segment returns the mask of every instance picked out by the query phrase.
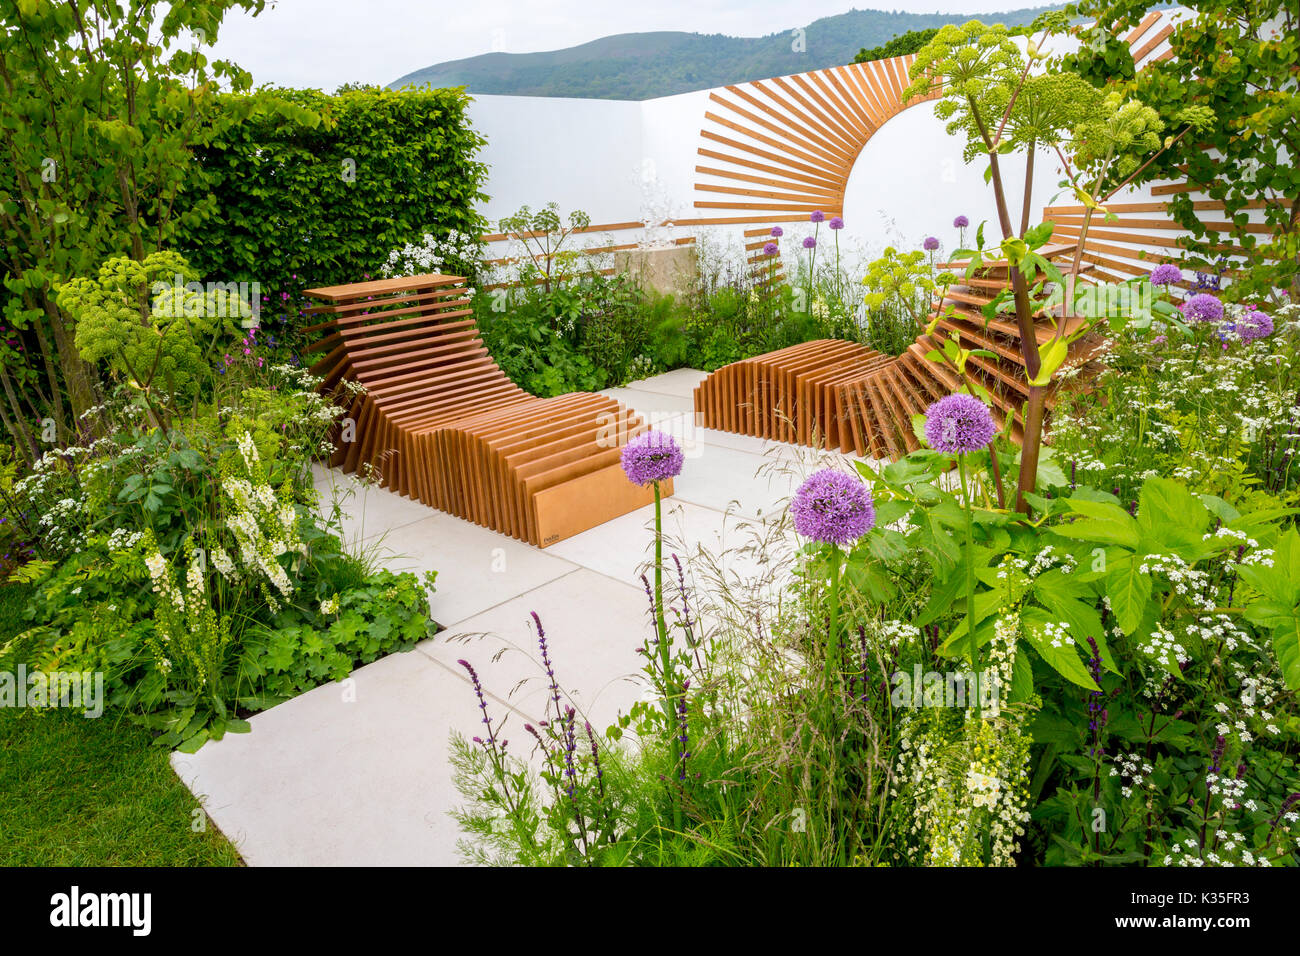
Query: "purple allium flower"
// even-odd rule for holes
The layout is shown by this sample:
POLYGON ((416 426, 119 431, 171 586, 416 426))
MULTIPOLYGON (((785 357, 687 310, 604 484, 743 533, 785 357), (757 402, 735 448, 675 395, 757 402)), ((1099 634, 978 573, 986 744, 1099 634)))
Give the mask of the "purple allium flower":
POLYGON ((777 238, 783 236, 783 229, 779 226, 773 226, 770 232, 770 235, 777 238))
POLYGON ((1275 327, 1272 318, 1267 314, 1256 309, 1251 309, 1236 321, 1235 325, 1237 333, 1244 343, 1268 337, 1274 332, 1275 327))
POLYGON ((815 247, 816 241, 813 236, 804 237, 802 244, 804 248, 811 249, 815 247))
POLYGON ((969 219, 964 215, 958 215, 953 222, 953 227, 961 229, 969 227, 969 219))
POLYGON ((829 220, 828 227, 833 230, 838 230, 844 228, 844 222, 842 218, 838 216, 834 216, 829 220))
POLYGON ((821 210, 817 210, 811 213, 810 218, 810 223, 822 223, 825 219, 825 215, 821 210))
POLYGON ((924 429, 927 440, 933 448, 948 454, 958 454, 972 452, 983 448, 991 442, 997 430, 987 406, 977 398, 967 393, 953 393, 932 404, 927 411, 924 429))
POLYGON ((1181 307, 1184 316, 1188 321, 1203 322, 1216 322, 1222 319, 1224 314, 1224 308, 1222 302, 1212 294, 1206 293, 1198 293, 1185 300, 1181 307))
POLYGON ((868 490, 860 479, 831 468, 823 468, 813 474, 800 485, 790 505, 795 529, 801 536, 816 541, 834 544, 852 544, 873 527, 875 522, 875 509, 868 490))
POLYGON ((674 438, 665 432, 650 430, 634 438, 625 445, 621 453, 621 465, 629 480, 635 484, 643 486, 666 480, 680 474, 684 460, 683 452, 674 438))
POLYGON ((1181 283, 1184 279, 1180 269, 1172 264, 1159 264, 1150 274, 1150 281, 1155 285, 1162 285, 1166 286, 1181 283))
POLYGON ((763 254, 769 256, 777 255, 778 250, 778 245, 774 242, 767 242, 763 248, 763 254))
POLYGON ((933 251, 938 249, 940 245, 938 238, 932 236, 926 238, 923 242, 923 248, 928 251, 933 251))

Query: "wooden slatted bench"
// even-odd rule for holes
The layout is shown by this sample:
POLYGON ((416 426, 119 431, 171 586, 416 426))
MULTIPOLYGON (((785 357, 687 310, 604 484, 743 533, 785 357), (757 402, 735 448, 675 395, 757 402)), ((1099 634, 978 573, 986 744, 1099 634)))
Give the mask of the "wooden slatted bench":
MULTIPOLYGON (((860 344, 837 340, 814 340, 719 368, 695 389, 695 406, 701 425, 760 437, 881 458, 894 458, 920 447, 911 420, 940 398, 958 389, 961 383, 951 367, 925 357, 943 344, 941 340, 956 332, 963 348, 988 350, 997 357, 970 356, 966 374, 989 392, 994 417, 1001 428, 1010 418, 1012 439, 1021 439, 1022 407, 1029 391, 1019 350, 1019 327, 1009 318, 986 320, 980 309, 1008 284, 1007 263, 990 260, 974 277, 964 277, 965 263, 939 263, 937 267, 964 270, 945 294, 943 313, 932 313, 936 334, 922 334, 901 355, 891 358, 860 344)), ((1076 245, 1068 242, 1044 247, 1040 252, 1052 260, 1072 256, 1076 245)), ((1071 347, 1070 363, 1086 360, 1096 342, 1085 338, 1071 347)), ((1041 345, 1053 336, 1055 326, 1042 320, 1035 330, 1041 345)))
POLYGON ((325 353, 310 370, 323 378, 322 389, 335 395, 341 382, 355 382, 364 389, 347 391, 345 416, 354 423, 355 441, 336 435, 329 463, 348 473, 377 472, 383 487, 542 548, 652 502, 653 490, 632 485, 618 463, 622 445, 648 427, 638 415, 613 399, 589 392, 537 399, 510 381, 491 357, 478 332, 463 278, 433 274, 305 290, 306 295, 321 304, 309 310, 324 320, 306 330, 323 334, 307 351, 325 353))

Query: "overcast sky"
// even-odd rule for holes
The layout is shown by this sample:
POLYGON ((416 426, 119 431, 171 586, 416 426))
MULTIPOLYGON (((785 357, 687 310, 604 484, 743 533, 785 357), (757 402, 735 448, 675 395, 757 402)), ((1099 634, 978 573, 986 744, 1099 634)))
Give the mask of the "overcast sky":
MULTIPOLYGON (((856 4, 848 0, 568 0, 276 0, 258 18, 231 13, 221 28, 216 53, 251 71, 256 83, 332 90, 344 82, 388 83, 405 74, 432 64, 498 50, 506 52, 533 52, 563 48, 618 33, 667 30, 755 37, 797 27, 824 16, 844 13, 856 4)), ((878 7, 909 12, 978 14, 1039 5, 1048 0, 889 0, 878 7)), ((876 5, 858 0, 860 9, 876 5)))

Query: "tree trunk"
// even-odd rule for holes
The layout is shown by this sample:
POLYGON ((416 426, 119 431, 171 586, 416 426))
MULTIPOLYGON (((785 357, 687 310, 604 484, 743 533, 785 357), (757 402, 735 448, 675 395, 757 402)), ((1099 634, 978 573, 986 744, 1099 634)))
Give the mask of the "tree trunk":
MULTIPOLYGON (((1020 469, 1018 475, 1015 506, 1017 511, 1027 514, 1029 506, 1023 495, 1035 487, 1045 399, 1045 389, 1031 385, 1024 420, 1020 469)), ((1025 279, 1018 268, 1008 268, 1014 298, 1021 351, 1025 364, 1027 378, 1032 379, 1038 375, 1041 362, 1036 335, 1036 328, 1025 279)), ((991 178, 995 193, 1001 227, 1005 238, 1013 237, 1012 226, 996 153, 990 152, 990 160, 992 172, 991 178)))
MULTIPOLYGON (((50 390, 50 405, 52 414, 59 429, 68 429, 67 413, 59 380, 54 351, 41 321, 38 317, 32 324, 37 340, 37 346, 41 353, 42 364, 50 390)), ((34 310, 38 308, 32 296, 28 293, 24 295, 27 308, 34 310)))
POLYGON ((92 369, 81 357, 76 347, 72 331, 68 327, 61 312, 45 293, 43 297, 46 316, 50 326, 73 413, 74 420, 67 423, 71 431, 75 434, 80 416, 96 404, 96 394, 92 369))
POLYGON ((0 406, 0 419, 13 439, 15 448, 21 452, 28 464, 34 463, 39 456, 39 452, 24 419, 7 369, 0 364, 0 381, 13 412, 13 418, 1 403, 0 406))
POLYGON ((1030 385, 1026 407, 1020 467, 1017 484, 1015 510, 1022 513, 1028 513, 1029 506, 1023 495, 1032 491, 1036 486, 1036 479, 1041 447, 1047 389, 1045 386, 1036 386, 1030 385))

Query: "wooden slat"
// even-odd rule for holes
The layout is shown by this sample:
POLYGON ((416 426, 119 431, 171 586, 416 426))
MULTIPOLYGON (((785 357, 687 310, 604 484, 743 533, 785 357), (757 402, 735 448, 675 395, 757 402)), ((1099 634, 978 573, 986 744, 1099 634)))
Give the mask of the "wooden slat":
POLYGON ((1139 39, 1157 22, 1161 19, 1161 11, 1152 11, 1134 28, 1124 40, 1127 45, 1131 46, 1139 39))

